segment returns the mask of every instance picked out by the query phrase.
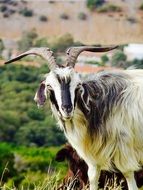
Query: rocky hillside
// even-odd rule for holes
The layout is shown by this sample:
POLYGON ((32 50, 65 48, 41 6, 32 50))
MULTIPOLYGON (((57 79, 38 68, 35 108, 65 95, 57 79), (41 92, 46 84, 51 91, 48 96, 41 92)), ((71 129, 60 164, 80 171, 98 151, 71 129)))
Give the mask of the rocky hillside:
POLYGON ((50 37, 62 35, 68 33, 72 34, 75 40, 78 41, 89 44, 116 44, 136 42, 141 43, 143 42, 143 11, 139 7, 141 6, 142 0, 108 0, 106 4, 115 5, 118 9, 111 9, 105 6, 103 9, 97 11, 97 10, 92 11, 87 8, 85 0, 62 0, 54 1, 42 0, 28 1, 0 0, 0 38, 16 39, 16 40, 20 38, 23 31, 32 30, 30 29, 35 28, 38 33, 41 37, 44 36, 50 37))

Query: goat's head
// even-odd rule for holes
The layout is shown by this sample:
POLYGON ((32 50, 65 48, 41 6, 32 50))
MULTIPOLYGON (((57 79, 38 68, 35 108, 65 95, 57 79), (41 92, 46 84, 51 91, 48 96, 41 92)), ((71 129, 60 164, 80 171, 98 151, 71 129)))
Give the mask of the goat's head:
POLYGON ((48 93, 51 103, 52 109, 56 110, 56 112, 60 118, 64 120, 71 119, 73 115, 74 111, 75 103, 75 95, 76 89, 78 89, 81 83, 79 75, 74 70, 75 63, 77 58, 80 53, 84 51, 97 52, 104 52, 109 51, 116 48, 117 46, 104 47, 82 46, 80 47, 72 47, 67 50, 67 56, 66 63, 59 65, 57 64, 52 51, 48 48, 34 48, 12 59, 11 59, 4 64, 7 64, 16 61, 28 55, 35 54, 33 55, 38 55, 44 58, 48 61, 48 64, 50 71, 46 76, 45 80, 41 82, 40 86, 35 96, 35 100, 38 104, 39 105, 43 105, 46 99, 48 93))

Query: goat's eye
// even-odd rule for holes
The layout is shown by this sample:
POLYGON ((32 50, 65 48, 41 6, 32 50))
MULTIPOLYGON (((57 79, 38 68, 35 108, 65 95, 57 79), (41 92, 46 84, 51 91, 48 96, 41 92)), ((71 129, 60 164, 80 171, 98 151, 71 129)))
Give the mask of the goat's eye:
POLYGON ((49 85, 47 85, 47 90, 49 91, 53 90, 51 86, 49 85))
POLYGON ((81 86, 83 86, 79 83, 76 88, 76 90, 82 89, 81 88, 81 86))

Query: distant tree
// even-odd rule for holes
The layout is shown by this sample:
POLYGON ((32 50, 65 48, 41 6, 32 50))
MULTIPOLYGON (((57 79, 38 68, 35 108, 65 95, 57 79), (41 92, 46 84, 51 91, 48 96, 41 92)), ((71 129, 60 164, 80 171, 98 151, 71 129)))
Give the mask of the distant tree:
POLYGON ((45 37, 41 38, 36 39, 35 43, 35 47, 48 47, 49 46, 48 39, 45 37))
POLYGON ((0 58, 2 56, 2 52, 4 49, 4 44, 2 39, 0 39, 0 58))
POLYGON ((47 16, 43 15, 42 14, 39 18, 39 20, 43 22, 47 22, 48 20, 47 16))
POLYGON ((60 16, 61 19, 68 20, 69 18, 69 17, 66 13, 62 13, 60 16))
POLYGON ((87 15, 83 12, 81 12, 78 14, 78 18, 81 20, 86 20, 87 19, 87 15))
POLYGON ((143 2, 139 7, 140 10, 143 10, 143 2))
POLYGON ((105 0, 87 0, 86 5, 87 3, 87 7, 91 10, 92 10, 101 6, 105 3, 105 0))
POLYGON ((67 48, 75 43, 74 42, 72 35, 68 33, 66 33, 66 34, 62 36, 55 39, 54 40, 51 45, 51 49, 55 52, 60 51, 58 52, 62 52, 66 50, 66 48, 67 48))
POLYGON ((123 53, 124 52, 120 50, 116 52, 115 51, 115 55, 114 53, 111 59, 111 62, 112 66, 121 67, 126 68, 127 60, 127 56, 123 53))
MULTIPOLYGON (((2 180, 1 182, 2 184, 2 182, 6 182, 8 178, 13 176, 16 175, 16 171, 14 167, 14 155, 12 151, 11 152, 11 147, 7 145, 4 143, 0 145, 0 164, 1 162, 0 167, 0 172, 1 180, 2 180), (4 176, 3 174, 4 172, 4 176)), ((0 185, 3 185, 1 184, 0 185)))
POLYGON ((18 47, 20 51, 26 51, 27 50, 33 46, 34 46, 34 42, 35 40, 38 36, 35 30, 33 28, 31 31, 25 32, 23 34, 21 40, 18 41, 18 47))
POLYGON ((128 61, 128 63, 127 67, 133 67, 137 69, 143 69, 143 59, 139 60, 140 59, 135 59, 132 61, 128 61))
POLYGON ((105 64, 109 61, 109 59, 107 55, 103 55, 101 58, 102 63, 105 64))
POLYGON ((0 142, 10 142, 16 144, 26 145, 29 146, 33 145, 40 146, 52 146, 56 145, 57 146, 63 144, 65 141, 64 136, 61 131, 58 130, 56 126, 55 121, 52 116, 49 107, 48 100, 43 109, 38 109, 33 99, 40 82, 39 75, 42 73, 47 73, 48 71, 47 65, 44 65, 37 69, 38 68, 27 66, 17 65, 11 64, 6 67, 4 66, 0 67, 0 142))
POLYGON ((34 13, 33 14, 33 10, 29 9, 26 7, 22 9, 19 11, 20 14, 26 17, 32 17, 34 13))

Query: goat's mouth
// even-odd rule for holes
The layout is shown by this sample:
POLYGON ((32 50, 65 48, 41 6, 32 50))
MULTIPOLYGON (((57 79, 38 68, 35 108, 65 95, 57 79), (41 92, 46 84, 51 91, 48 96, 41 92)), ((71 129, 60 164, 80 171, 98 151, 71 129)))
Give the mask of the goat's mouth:
POLYGON ((63 113, 62 116, 63 120, 67 121, 65 120, 71 120, 73 117, 73 112, 69 113, 63 113))

